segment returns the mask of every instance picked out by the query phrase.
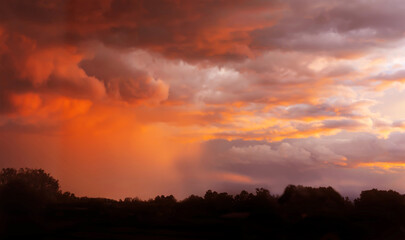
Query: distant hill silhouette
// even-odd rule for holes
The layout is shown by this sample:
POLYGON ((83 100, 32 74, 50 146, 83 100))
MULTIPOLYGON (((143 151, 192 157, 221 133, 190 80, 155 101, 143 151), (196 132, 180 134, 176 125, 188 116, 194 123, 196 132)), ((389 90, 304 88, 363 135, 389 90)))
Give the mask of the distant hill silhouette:
POLYGON ((281 196, 272 195, 267 189, 259 188, 253 193, 243 191, 236 195, 208 190, 203 197, 192 195, 181 201, 177 201, 174 196, 157 196, 153 199, 145 201, 129 197, 119 201, 102 198, 77 197, 71 193, 61 191, 57 180, 41 169, 17 169, 5 168, 0 173, 0 239, 14 239, 22 237, 35 237, 35 239, 240 239, 405 239, 405 196, 393 191, 383 191, 375 189, 363 191, 353 202, 343 197, 331 187, 322 187, 318 188, 288 185, 281 196))

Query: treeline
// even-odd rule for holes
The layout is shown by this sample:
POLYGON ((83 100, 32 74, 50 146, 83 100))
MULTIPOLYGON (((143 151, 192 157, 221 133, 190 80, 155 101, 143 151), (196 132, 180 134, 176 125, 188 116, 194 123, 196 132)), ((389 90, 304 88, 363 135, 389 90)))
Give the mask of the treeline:
POLYGON ((162 195, 146 201, 135 198, 127 198, 118 201, 102 198, 77 197, 71 193, 61 191, 57 180, 41 169, 8 169, 0 171, 0 237, 13 239, 22 236, 33 236, 44 239, 126 239, 130 238, 147 239, 214 239, 231 237, 238 239, 405 239, 405 196, 391 190, 385 191, 374 189, 361 192, 360 197, 352 201, 343 197, 331 187, 311 187, 288 185, 281 196, 272 195, 267 189, 259 188, 253 193, 245 191, 235 195, 208 190, 203 197, 192 195, 179 202, 175 197, 162 195))

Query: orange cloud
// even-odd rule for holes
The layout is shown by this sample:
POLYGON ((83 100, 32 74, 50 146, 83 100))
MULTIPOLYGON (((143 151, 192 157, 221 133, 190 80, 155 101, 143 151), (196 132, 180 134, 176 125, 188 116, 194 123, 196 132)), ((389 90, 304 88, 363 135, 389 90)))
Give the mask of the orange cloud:
POLYGON ((221 181, 227 181, 235 183, 240 183, 251 184, 255 182, 250 178, 250 177, 239 174, 229 173, 217 173, 219 174, 215 174, 214 177, 221 181))
POLYGON ((19 119, 20 123, 29 124, 58 124, 62 121, 70 119, 82 114, 86 114, 92 105, 93 104, 90 100, 73 99, 60 96, 42 95, 31 93, 26 93, 24 94, 15 94, 11 95, 11 101, 16 112, 9 114, 10 118, 15 119, 19 119))
POLYGON ((14 106, 18 109, 18 113, 24 116, 30 115, 35 113, 41 105, 42 104, 42 100, 38 94, 29 93, 25 94, 11 95, 11 101, 14 106))
POLYGON ((56 2, 46 1, 0 1, 0 134, 11 141, 1 139, 0 153, 16 161, 34 156, 32 164, 49 165, 61 175, 67 190, 77 190, 79 194, 104 195, 109 188, 110 196, 119 197, 126 193, 139 194, 146 197, 155 194, 171 194, 175 186, 189 187, 185 182, 190 179, 199 180, 189 185, 231 183, 250 185, 272 180, 259 165, 271 166, 263 169, 279 176, 283 184, 297 176, 308 183, 315 182, 329 173, 342 174, 343 169, 369 172, 370 168, 389 170, 404 167, 394 161, 402 156, 402 141, 395 138, 403 129, 403 121, 386 117, 374 108, 380 94, 404 80, 405 71, 401 70, 403 31, 404 9, 395 2, 386 3, 355 1, 351 4, 315 0, 308 5, 305 1, 162 1, 121 1, 117 0, 56 2), (202 148, 209 143, 219 144, 205 154, 202 148), (217 158, 207 163, 215 151, 221 152, 217 158), (230 162, 215 165, 229 155, 230 162), (19 151, 14 143, 28 152, 19 151), (231 155, 228 149, 239 149, 231 155))
POLYGON ((365 167, 370 168, 387 170, 392 171, 405 169, 405 163, 399 162, 366 162, 364 163, 360 163, 356 166, 359 167, 365 167))

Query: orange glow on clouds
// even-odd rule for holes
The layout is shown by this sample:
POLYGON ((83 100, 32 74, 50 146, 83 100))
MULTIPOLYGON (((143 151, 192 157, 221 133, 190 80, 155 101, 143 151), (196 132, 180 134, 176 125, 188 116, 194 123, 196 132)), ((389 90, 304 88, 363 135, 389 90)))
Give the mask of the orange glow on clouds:
POLYGON ((138 196, 146 198, 158 194, 187 194, 199 191, 205 187, 244 186, 298 183, 317 184, 330 176, 337 183, 343 178, 357 186, 375 176, 375 169, 386 170, 380 182, 400 182, 394 172, 405 167, 401 161, 405 156, 403 149, 404 121, 401 117, 401 104, 391 94, 401 95, 404 86, 405 66, 404 27, 398 23, 404 16, 395 3, 353 1, 350 8, 345 3, 316 1, 312 4, 294 0, 290 2, 268 1, 152 1, 122 2, 114 0, 103 0, 96 3, 78 1, 34 3, 5 1, 0 2, 0 134, 0 155, 5 156, 0 162, 0 167, 42 167, 60 178, 63 189, 82 195, 115 197, 138 196), (230 151, 244 148, 248 151, 230 151))
POLYGON ((37 123, 53 121, 58 121, 67 119, 71 119, 79 115, 87 113, 91 106, 92 106, 92 102, 88 100, 71 99, 66 97, 56 96, 43 96, 36 94, 30 93, 25 94, 20 94, 12 95, 11 99, 13 106, 17 109, 17 113, 10 114, 10 117, 16 118, 29 119, 33 123, 37 123))
POLYGON ((358 164, 358 167, 361 167, 378 168, 385 170, 390 170, 394 171, 397 170, 401 170, 405 169, 405 163, 401 162, 370 162, 366 163, 362 163, 358 164))

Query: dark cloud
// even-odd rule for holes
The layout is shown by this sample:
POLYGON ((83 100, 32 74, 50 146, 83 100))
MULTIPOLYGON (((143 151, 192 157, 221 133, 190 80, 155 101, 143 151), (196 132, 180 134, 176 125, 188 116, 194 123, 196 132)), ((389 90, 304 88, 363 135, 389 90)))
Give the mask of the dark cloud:
POLYGON ((155 79, 146 72, 136 69, 136 66, 130 66, 128 62, 123 60, 123 56, 116 52, 101 47, 96 52, 96 54, 93 58, 84 60, 78 65, 83 68, 87 75, 93 76, 103 82, 106 87, 107 92, 113 97, 121 99, 130 103, 136 103, 148 100, 157 103, 167 99, 169 87, 160 79, 155 79))
POLYGON ((271 50, 277 49, 297 51, 323 51, 337 56, 357 53, 376 46, 389 46, 391 42, 402 38, 403 26, 403 4, 397 0, 391 0, 387 2, 379 2, 351 1, 349 5, 344 1, 275 1, 264 1, 260 0, 248 1, 201 1, 181 2, 168 0, 138 1, 110 0, 81 2, 83 1, 43 1, 37 2, 15 1, 5 1, 1 3, 0 14, 4 27, 37 40, 39 45, 66 44, 76 45, 89 40, 100 41, 110 47, 123 49, 134 48, 141 48, 159 52, 170 58, 178 58, 190 61, 200 60, 229 61, 250 58, 257 54, 256 49, 271 50))
POLYGON ((81 41, 92 40, 98 40, 109 46, 120 48, 144 48, 161 52, 167 56, 188 59, 242 59, 247 57, 243 50, 249 40, 247 35, 243 33, 243 29, 257 28, 272 18, 270 14, 264 20, 251 18, 251 14, 261 14, 278 8, 278 1, 264 1, 260 0, 250 1, 203 1, 181 2, 168 0, 154 1, 141 1, 105 0, 103 1, 62 1, 44 1, 33 3, 28 3, 24 1, 2 2, 0 14, 6 26, 22 32, 30 37, 37 39, 40 44, 50 44, 61 41, 73 44, 81 41), (48 32, 44 37, 44 31, 48 32))
POLYGON ((404 26, 400 24, 404 19, 403 13, 404 7, 400 1, 396 0, 383 2, 351 1, 349 5, 346 1, 294 1, 286 1, 289 7, 284 10, 282 19, 279 20, 276 25, 261 29, 258 29, 252 32, 253 41, 251 45, 253 48, 268 49, 282 49, 294 51, 313 51, 322 52, 337 56, 341 56, 357 54, 363 52, 371 47, 384 46, 389 46, 391 41, 400 40, 403 36, 404 26), (381 44, 381 40, 387 41, 387 44, 381 44))
MULTIPOLYGON (((387 21, 378 21, 358 9, 372 13, 380 19, 400 20, 399 10, 390 8, 385 5, 354 2, 356 8, 340 2, 326 3, 319 1, 314 3, 290 1, 285 2, 275 1, 196 1, 188 2, 166 1, 130 1, 106 0, 102 1, 68 1, 64 2, 46 1, 28 3, 24 1, 1 2, 0 14, 2 18, 0 43, 4 41, 6 50, 1 48, 5 66, 1 76, 5 79, 12 79, 5 88, 12 92, 24 87, 26 91, 50 91, 75 97, 102 96, 103 91, 129 102, 137 102, 143 99, 151 98, 158 102, 167 99, 172 102, 189 101, 195 98, 208 104, 226 104, 238 102, 247 102, 276 105, 290 105, 294 103, 313 103, 315 98, 323 95, 327 82, 322 77, 343 77, 355 70, 346 64, 315 71, 308 66, 313 56, 286 54, 283 50, 288 49, 299 52, 303 49, 301 45, 310 44, 317 48, 332 50, 338 42, 346 49, 361 49, 370 45, 362 38, 376 39, 366 34, 377 30, 378 40, 386 35, 381 34, 387 21), (232 69, 238 76, 223 77, 225 81, 212 82, 208 89, 197 89, 201 81, 186 80, 172 87, 168 96, 166 79, 158 79, 149 72, 130 66, 119 58, 121 54, 112 52, 129 52, 135 49, 144 49, 150 52, 156 52, 169 59, 181 59, 201 66, 212 61, 232 69), (90 45, 103 43, 111 53, 91 52, 98 50, 90 45), (76 72, 75 76, 60 73, 58 65, 69 65, 70 72, 76 72), (246 59, 240 64, 233 64, 234 60, 246 59), (283 51, 262 54, 275 49, 283 51), (86 55, 96 54, 94 59, 86 55), (61 58, 73 58, 62 62, 61 58), (81 73, 81 67, 85 68, 85 74, 81 73), (262 47, 264 51, 255 51, 262 47), (324 46, 331 43, 331 47, 324 46)), ((6 106, 8 93, 2 92, 2 97, 6 106)), ((392 24, 393 31, 400 30, 400 24, 392 24)), ((2 107, 4 112, 9 107, 2 107)))

